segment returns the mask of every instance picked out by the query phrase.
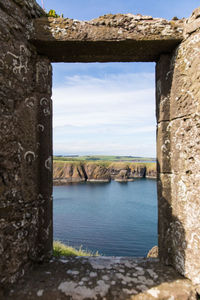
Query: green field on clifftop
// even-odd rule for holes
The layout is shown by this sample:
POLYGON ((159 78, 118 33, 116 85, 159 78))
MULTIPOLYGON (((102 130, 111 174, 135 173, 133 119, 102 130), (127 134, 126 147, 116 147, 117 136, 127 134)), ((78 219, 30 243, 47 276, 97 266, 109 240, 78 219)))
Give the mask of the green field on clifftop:
POLYGON ((92 161, 97 162, 101 161, 112 162, 156 162, 156 159, 154 158, 139 157, 131 156, 115 156, 97 155, 89 155, 85 156, 55 156, 53 157, 54 161, 71 161, 69 162, 76 161, 92 161))

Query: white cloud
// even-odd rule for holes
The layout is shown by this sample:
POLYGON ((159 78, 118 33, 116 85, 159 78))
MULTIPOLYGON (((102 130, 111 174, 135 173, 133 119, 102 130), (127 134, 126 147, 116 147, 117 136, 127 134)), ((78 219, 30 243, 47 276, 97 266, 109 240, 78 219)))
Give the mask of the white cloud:
POLYGON ((144 142, 143 144, 132 144, 130 145, 126 144, 126 145, 119 143, 106 143, 106 145, 101 143, 96 142, 95 144, 90 144, 81 140, 70 145, 61 143, 62 144, 56 144, 55 146, 54 153, 57 154, 74 154, 85 155, 96 154, 121 155, 130 155, 139 156, 150 157, 154 156, 154 151, 152 153, 152 149, 154 150, 154 143, 149 144, 144 142))
POLYGON ((54 151, 57 153, 70 153, 79 154, 84 152, 93 153, 108 153, 108 149, 116 154, 122 154, 128 151, 129 154, 142 155, 141 149, 149 148, 149 155, 155 154, 155 135, 154 74, 150 73, 128 74, 110 75, 103 78, 98 78, 90 76, 78 76, 66 77, 66 85, 53 89, 54 117, 54 151), (136 147, 136 144, 141 143, 141 135, 145 136, 151 134, 153 140, 150 147, 147 143, 136 147), (131 145, 126 145, 126 141, 131 141, 131 145), (102 140, 98 146, 98 139, 102 140), (119 141, 120 137, 121 143, 119 141))

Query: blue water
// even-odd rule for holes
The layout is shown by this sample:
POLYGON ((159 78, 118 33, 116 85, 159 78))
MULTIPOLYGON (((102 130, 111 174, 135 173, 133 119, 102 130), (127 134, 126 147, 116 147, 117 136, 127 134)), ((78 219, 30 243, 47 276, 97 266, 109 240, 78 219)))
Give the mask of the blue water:
POLYGON ((86 249, 97 251, 101 254, 112 256, 146 256, 147 252, 155 245, 157 245, 157 207, 156 180, 144 179, 138 179, 133 182, 123 183, 112 181, 109 183, 94 183, 72 184, 65 186, 54 186, 54 240, 59 240, 63 242, 76 247, 81 245, 86 249))

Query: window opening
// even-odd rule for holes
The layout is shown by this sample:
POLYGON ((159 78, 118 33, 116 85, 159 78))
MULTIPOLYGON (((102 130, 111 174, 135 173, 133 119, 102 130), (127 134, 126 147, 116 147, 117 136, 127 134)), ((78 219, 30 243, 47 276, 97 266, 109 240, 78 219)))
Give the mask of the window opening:
POLYGON ((75 63, 71 64, 53 64, 54 72, 53 98, 54 114, 53 126, 54 130, 54 239, 74 247, 82 246, 86 249, 105 255, 118 256, 145 256, 150 249, 157 244, 157 209, 155 147, 156 142, 155 134, 156 130, 155 109, 155 75, 153 63, 75 63))

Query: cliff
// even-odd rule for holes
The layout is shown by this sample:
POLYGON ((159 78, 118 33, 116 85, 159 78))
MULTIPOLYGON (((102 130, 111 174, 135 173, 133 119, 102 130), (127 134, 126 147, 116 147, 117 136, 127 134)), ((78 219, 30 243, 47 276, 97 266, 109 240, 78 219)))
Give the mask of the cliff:
POLYGON ((138 163, 104 162, 90 162, 86 161, 82 162, 74 162, 54 161, 53 166, 53 179, 55 185, 59 185, 67 183, 80 182, 88 181, 89 182, 109 182, 110 180, 123 181, 131 181, 135 178, 156 178, 156 163, 138 163))

